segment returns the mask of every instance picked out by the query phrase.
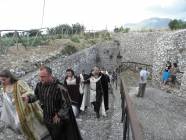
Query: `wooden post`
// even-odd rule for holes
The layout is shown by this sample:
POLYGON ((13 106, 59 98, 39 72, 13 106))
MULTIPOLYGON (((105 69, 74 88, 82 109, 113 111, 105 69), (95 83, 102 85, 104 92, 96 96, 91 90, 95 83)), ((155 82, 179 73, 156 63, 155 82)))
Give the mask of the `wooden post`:
POLYGON ((18 32, 16 31, 15 30, 14 34, 16 38, 16 43, 17 51, 19 49, 18 46, 18 32))

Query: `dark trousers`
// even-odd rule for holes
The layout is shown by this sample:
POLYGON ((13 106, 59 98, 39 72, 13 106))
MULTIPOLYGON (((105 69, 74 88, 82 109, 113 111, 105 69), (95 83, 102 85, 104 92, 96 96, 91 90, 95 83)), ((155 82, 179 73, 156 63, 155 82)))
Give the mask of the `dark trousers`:
POLYGON ((65 140, 64 135, 65 137, 64 133, 63 128, 61 124, 57 124, 45 123, 48 130, 52 138, 52 140, 63 140, 64 139, 65 140))
POLYGON ((105 90, 104 93, 104 100, 105 110, 108 110, 109 108, 109 99, 108 90, 105 90))
POLYGON ((137 96, 139 97, 143 97, 145 92, 146 84, 147 83, 140 83, 139 86, 139 90, 137 96))

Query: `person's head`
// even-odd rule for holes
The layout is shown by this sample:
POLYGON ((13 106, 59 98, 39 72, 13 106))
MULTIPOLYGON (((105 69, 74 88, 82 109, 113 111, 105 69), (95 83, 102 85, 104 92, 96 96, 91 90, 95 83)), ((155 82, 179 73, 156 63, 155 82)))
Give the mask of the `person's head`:
POLYGON ((95 75, 99 75, 100 73, 100 68, 97 66, 96 65, 93 69, 92 75, 93 73, 94 77, 95 75))
POLYGON ((178 67, 177 64, 178 63, 173 63, 173 65, 176 69, 178 67))
POLYGON ((106 69, 104 68, 102 68, 101 71, 103 74, 106 74, 106 69))
POLYGON ((74 71, 71 69, 67 69, 66 72, 67 77, 71 77, 74 76, 74 71))
POLYGON ((3 70, 0 74, 0 80, 2 85, 6 85, 13 84, 19 80, 8 70, 3 70))
POLYGON ((40 80, 43 84, 51 82, 53 78, 52 77, 52 72, 51 68, 50 68, 46 66, 42 66, 39 70, 39 76, 40 80))
POLYGON ((166 66, 165 71, 168 71, 169 69, 169 67, 167 67, 166 66))

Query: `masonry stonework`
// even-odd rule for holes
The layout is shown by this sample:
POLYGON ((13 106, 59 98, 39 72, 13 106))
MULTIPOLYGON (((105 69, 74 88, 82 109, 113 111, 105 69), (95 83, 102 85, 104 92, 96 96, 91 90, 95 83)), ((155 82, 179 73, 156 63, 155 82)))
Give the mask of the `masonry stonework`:
MULTIPOLYGON (((49 66, 53 69, 54 75, 62 81, 63 81, 65 74, 65 70, 69 67, 73 68, 78 75, 83 69, 88 73, 89 73, 92 67, 96 65, 101 67, 105 67, 109 71, 113 71, 122 62, 133 62, 145 64, 152 65, 152 79, 155 86, 159 86, 161 81, 161 74, 160 74, 165 67, 167 61, 176 62, 178 63, 179 68, 181 72, 178 76, 178 81, 180 82, 180 86, 177 90, 177 94, 183 97, 186 97, 186 73, 185 75, 186 69, 186 30, 179 30, 181 31, 169 32, 136 32, 116 34, 112 35, 113 40, 107 42, 97 44, 87 49, 64 58, 58 58, 47 64, 49 66), (121 60, 118 60, 118 55, 122 56, 121 60)), ((24 78, 30 85, 34 86, 38 80, 37 73, 36 71, 25 76, 24 78)))

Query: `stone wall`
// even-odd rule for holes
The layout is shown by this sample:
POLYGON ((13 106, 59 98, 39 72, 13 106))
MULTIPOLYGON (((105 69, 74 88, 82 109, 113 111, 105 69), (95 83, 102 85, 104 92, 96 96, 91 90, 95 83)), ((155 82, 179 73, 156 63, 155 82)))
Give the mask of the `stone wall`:
MULTIPOLYGON (((91 68, 97 64, 97 60, 96 60, 98 52, 97 54, 97 50, 98 51, 96 47, 93 46, 93 47, 86 49, 80 52, 74 54, 65 58, 59 58, 47 64, 50 68, 52 68, 54 76, 58 78, 61 81, 63 81, 66 73, 66 69, 70 67, 71 68, 75 71, 76 74, 80 74, 81 71, 84 70, 88 73, 90 72, 91 68)), ((30 86, 35 87, 35 86, 38 81, 38 71, 34 72, 33 72, 23 77, 22 79, 24 79, 30 86)))
MULTIPOLYGON (((186 71, 186 30, 180 30, 182 31, 170 32, 145 32, 139 33, 139 32, 116 34, 112 36, 113 40, 106 42, 98 44, 82 51, 65 58, 59 58, 55 60, 48 64, 53 70, 56 77, 63 81, 65 74, 65 70, 69 67, 73 68, 78 75, 83 68, 86 72, 90 72, 91 68, 96 65, 101 67, 105 67, 109 71, 113 71, 119 65, 123 62, 132 62, 150 65, 153 65, 152 71, 152 75, 153 81, 156 86, 160 84, 161 78, 160 72, 165 68, 166 61, 177 62, 182 73, 178 76, 178 80, 180 81, 181 85, 178 91, 181 96, 185 96, 186 86, 186 76, 184 72, 186 71), (123 57, 120 59, 118 59, 117 55, 121 55, 123 57)), ((33 86, 36 84, 38 78, 37 76, 37 72, 33 72, 24 77, 29 84, 33 86)))
POLYGON ((160 85, 161 77, 161 75, 160 74, 165 67, 167 61, 169 61, 173 63, 175 62, 178 63, 179 69, 181 73, 178 74, 178 80, 181 85, 180 87, 179 94, 181 96, 186 96, 186 82, 185 84, 186 78, 186 74, 185 76, 186 68, 186 30, 179 30, 181 31, 172 32, 163 36, 159 38, 158 38, 155 49, 154 49, 153 68, 153 80, 154 84, 159 85, 160 85))
POLYGON ((164 32, 130 32, 128 33, 121 33, 113 34, 112 37, 113 38, 111 42, 110 40, 109 42, 97 45, 99 51, 98 51, 101 61, 101 66, 102 66, 109 70, 113 70, 115 68, 122 62, 135 62, 150 65, 152 65, 154 51, 153 51, 158 38, 164 34, 166 33, 164 32), (117 59, 117 57, 119 54, 123 57, 122 58, 121 60, 117 59))
POLYGON ((136 62, 145 64, 149 64, 151 65, 153 60, 153 56, 154 52, 153 51, 158 38, 164 34, 166 33, 164 32, 132 32, 130 33, 116 34, 114 37, 114 39, 119 41, 120 43, 120 47, 121 55, 123 56, 122 61, 125 62, 136 62))
POLYGON ((98 50, 98 55, 100 58, 100 64, 99 62, 100 67, 103 67, 107 69, 107 71, 112 71, 118 66, 119 62, 117 60, 117 56, 119 52, 119 48, 117 46, 113 41, 109 41, 109 42, 102 44, 101 44, 97 46, 98 50))

